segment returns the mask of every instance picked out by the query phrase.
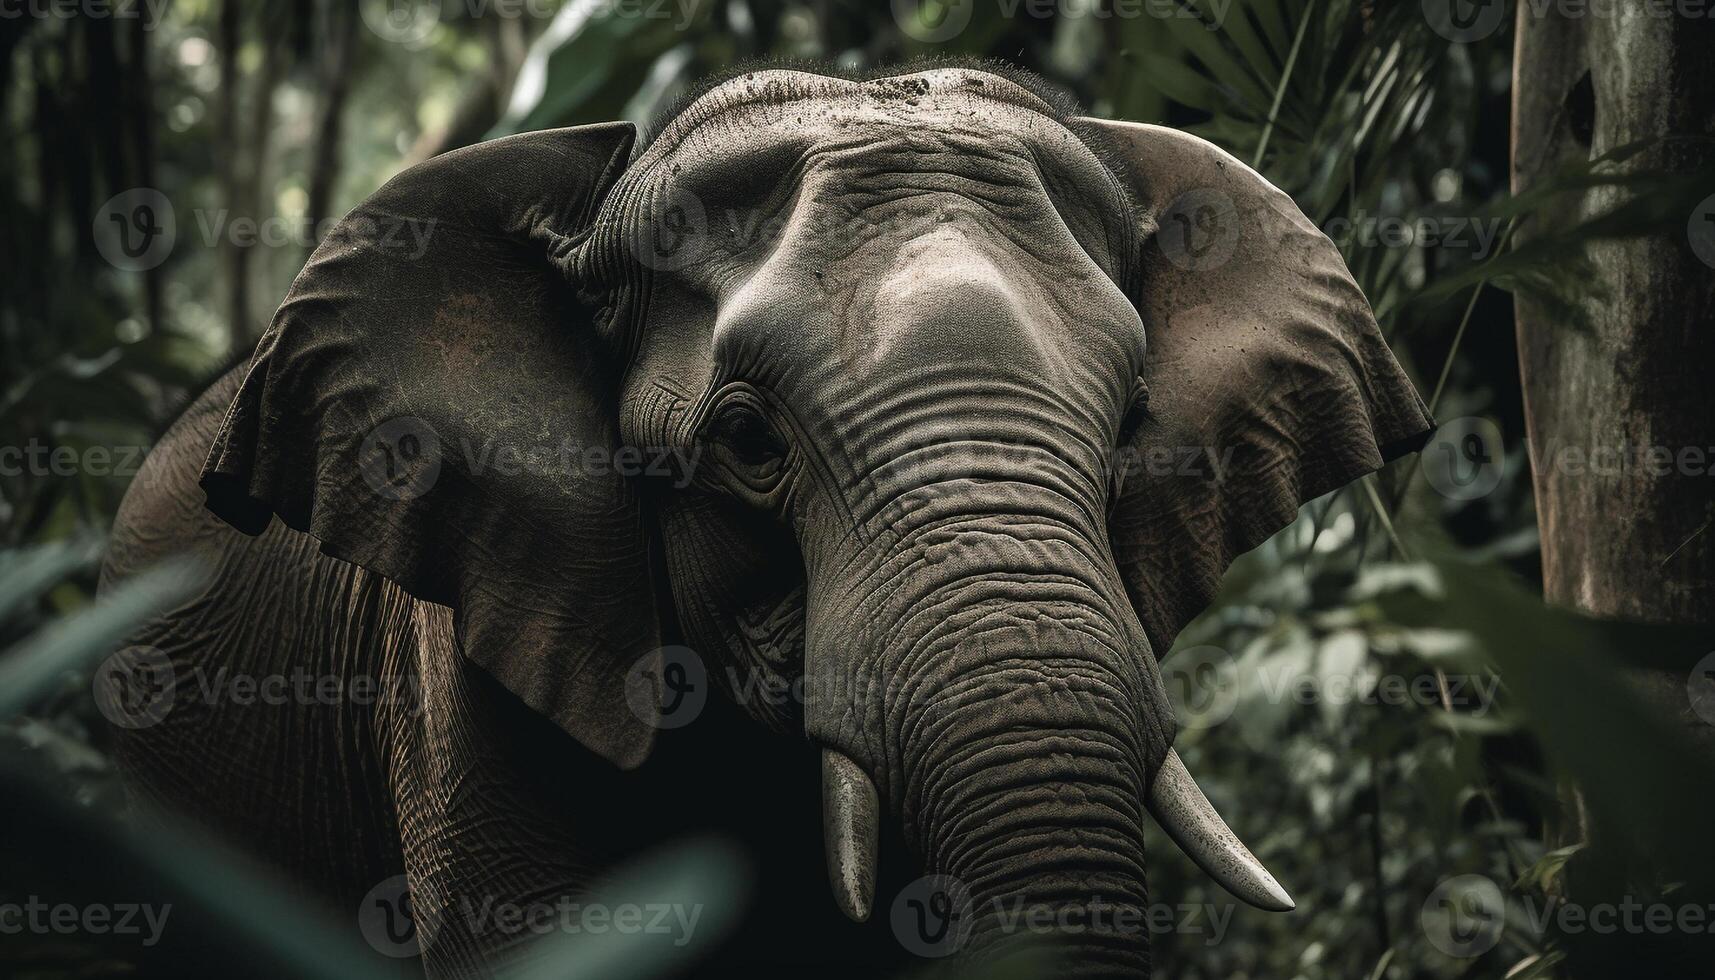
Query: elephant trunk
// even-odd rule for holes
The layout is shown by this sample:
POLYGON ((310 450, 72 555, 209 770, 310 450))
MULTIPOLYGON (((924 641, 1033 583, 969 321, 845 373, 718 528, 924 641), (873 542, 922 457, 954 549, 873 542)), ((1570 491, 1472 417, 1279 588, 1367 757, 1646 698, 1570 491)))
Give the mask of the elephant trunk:
POLYGON ((904 743, 905 784, 912 801, 914 835, 931 873, 948 877, 938 885, 952 894, 949 907, 969 917, 962 953, 980 964, 1035 952, 1054 957, 1049 976, 1148 975, 1145 861, 1141 834, 1144 757, 1134 719, 1116 700, 1116 684, 1071 655, 1062 666, 1029 668, 1040 676, 1028 681, 1013 677, 1000 689, 962 693, 926 708, 904 743))
MULTIPOLYGON (((902 942, 931 954, 955 945, 963 956, 985 963, 1043 945, 1057 959, 1053 975, 1137 975, 1148 963, 1145 871, 1141 832, 1147 776, 1161 764, 1171 739, 1170 709, 1143 661, 1146 647, 1101 544, 1064 523, 979 521, 945 513, 895 539, 858 582, 813 583, 809 658, 812 673, 866 676, 867 680, 838 686, 842 699, 809 704, 810 735, 824 746, 823 789, 830 876, 838 903, 851 917, 890 916, 902 942), (932 880, 917 883, 885 882, 883 895, 873 896, 875 828, 883 809, 902 822, 906 841, 932 880)), ((812 569, 836 568, 849 575, 862 556, 812 564, 812 569)))
POLYGON ((1051 957, 1050 975, 1146 975, 1150 947, 1141 820, 1147 810, 1202 865, 1236 893, 1259 904, 1290 908, 1290 901, 1208 805, 1171 750, 1173 720, 1142 631, 1125 597, 1104 541, 1064 510, 1017 517, 1024 495, 1013 493, 1005 518, 974 518, 933 504, 915 509, 912 529, 891 531, 891 544, 836 556, 810 553, 808 735, 824 747, 823 795, 830 878, 840 907, 860 921, 878 907, 905 944, 932 955, 954 948, 983 964, 1029 952, 1051 957), (898 820, 929 878, 874 894, 877 825, 883 811, 898 820))

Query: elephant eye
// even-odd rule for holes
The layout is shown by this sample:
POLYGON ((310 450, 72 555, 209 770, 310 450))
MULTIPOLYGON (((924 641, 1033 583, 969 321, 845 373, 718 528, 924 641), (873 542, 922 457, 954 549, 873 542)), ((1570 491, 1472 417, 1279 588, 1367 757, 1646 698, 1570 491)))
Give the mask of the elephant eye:
POLYGON ((710 435, 729 450, 740 462, 752 466, 760 466, 779 459, 786 453, 786 445, 775 429, 756 407, 744 402, 736 402, 720 410, 710 426, 710 435))

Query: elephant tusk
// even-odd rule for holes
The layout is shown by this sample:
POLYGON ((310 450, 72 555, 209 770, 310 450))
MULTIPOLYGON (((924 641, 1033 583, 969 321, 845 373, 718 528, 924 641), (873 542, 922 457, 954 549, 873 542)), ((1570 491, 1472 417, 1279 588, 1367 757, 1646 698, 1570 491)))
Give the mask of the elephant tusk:
POLYGON ((1296 902, 1237 837, 1213 807, 1187 771, 1176 752, 1170 748, 1149 792, 1147 808, 1160 826, 1195 863, 1233 895, 1254 906, 1268 911, 1292 911, 1296 902))
POLYGON ((879 824, 879 800, 873 781, 848 756, 831 749, 823 749, 821 784, 827 869, 836 901, 844 915, 857 922, 866 922, 871 912, 875 886, 879 824))

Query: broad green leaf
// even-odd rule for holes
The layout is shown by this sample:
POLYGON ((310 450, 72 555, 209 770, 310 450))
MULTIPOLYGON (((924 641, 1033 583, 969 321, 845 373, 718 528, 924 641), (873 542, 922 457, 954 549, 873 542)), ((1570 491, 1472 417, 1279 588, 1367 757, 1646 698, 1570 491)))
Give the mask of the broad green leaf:
POLYGON ((88 566, 100 556, 99 542, 87 539, 57 542, 21 551, 0 553, 0 622, 4 622, 27 603, 32 602, 75 570, 88 566))
POLYGON ((625 904, 667 906, 695 917, 695 934, 690 942, 676 943, 682 937, 617 930, 550 937, 533 944, 502 974, 508 980, 603 980, 681 976, 692 962, 714 948, 737 923, 748 900, 749 871, 736 851, 729 845, 711 840, 667 847, 620 873, 618 879, 595 892, 594 900, 614 906, 625 904))
POLYGON ((129 632, 146 619, 193 595, 201 585, 205 571, 199 563, 187 558, 166 561, 115 588, 82 612, 52 624, 0 655, 0 719, 18 713, 48 690, 65 672, 86 667, 95 659, 110 654, 129 632))

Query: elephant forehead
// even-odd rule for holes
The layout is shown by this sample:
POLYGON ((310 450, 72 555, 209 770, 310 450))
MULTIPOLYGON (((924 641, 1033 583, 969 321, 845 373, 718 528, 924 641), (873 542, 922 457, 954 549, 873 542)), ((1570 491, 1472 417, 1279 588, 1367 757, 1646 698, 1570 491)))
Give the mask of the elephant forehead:
POLYGON ((941 68, 860 81, 790 70, 759 71, 742 75, 716 86, 679 112, 660 133, 650 150, 658 155, 674 152, 708 127, 718 135, 736 124, 749 130, 759 114, 813 125, 818 122, 842 124, 920 119, 937 110, 962 113, 970 118, 1015 123, 1026 114, 1053 122, 1058 114, 1046 101, 1013 81, 992 73, 968 68, 941 68))
MULTIPOLYGON (((1074 401, 1118 402, 1143 364, 1145 337, 1139 314, 1126 296, 1045 208, 1013 207, 1011 220, 996 220, 995 214, 955 193, 913 189, 908 196, 919 210, 880 220, 845 221, 812 179, 792 202, 770 247, 748 250, 729 266, 711 261, 695 278, 728 285, 709 289, 716 310, 712 341, 717 358, 741 372, 767 377, 768 366, 790 363, 806 391, 865 391, 882 398, 889 390, 931 388, 946 395, 980 394, 1050 385, 1074 401)), ((1105 415, 1105 407, 1084 405, 1083 414, 1105 415)))
POLYGON ((833 262, 860 248, 897 245, 946 221, 985 226, 993 240, 1011 239, 1020 252, 1059 255, 1067 265, 1094 260, 1095 270, 1116 282, 1125 282, 1135 236, 1128 199, 1111 171, 1042 99, 1006 78, 968 69, 940 69, 861 82, 788 71, 758 72, 721 85, 682 112, 634 165, 617 200, 626 201, 634 232, 677 241, 688 233, 696 246, 670 264, 677 277, 717 294, 748 278, 767 250, 752 247, 792 239, 795 254, 833 262))
POLYGON ((883 170, 958 173, 1010 183, 1047 183, 1068 198, 1109 215, 1122 211, 1126 199, 1111 171, 1042 99, 1006 78, 980 71, 948 68, 858 82, 792 71, 758 72, 720 85, 680 113, 636 163, 636 180, 665 184, 715 205, 755 203, 753 199, 795 179, 807 159, 841 153, 883 170))
POLYGON ((967 69, 939 69, 861 82, 790 71, 757 72, 720 85, 679 114, 630 168, 615 216, 647 254, 656 291, 689 293, 713 312, 712 353, 730 371, 764 380, 789 372, 810 389, 827 390, 889 374, 896 364, 963 364, 996 385, 1016 375, 1087 390, 1101 402, 1120 401, 1142 361, 1143 328, 1124 289, 1135 244, 1129 201, 1113 173, 1047 101, 1005 77, 967 69), (840 378, 810 378, 824 369, 840 378))

